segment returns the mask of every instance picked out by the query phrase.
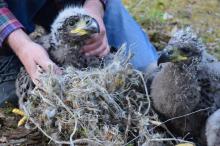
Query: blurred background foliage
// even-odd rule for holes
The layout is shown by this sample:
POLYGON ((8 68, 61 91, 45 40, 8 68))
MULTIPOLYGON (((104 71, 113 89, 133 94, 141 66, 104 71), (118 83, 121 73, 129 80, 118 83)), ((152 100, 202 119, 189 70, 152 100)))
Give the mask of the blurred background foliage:
POLYGON ((220 59, 220 0, 122 0, 126 7, 129 11, 134 17, 142 26, 144 30, 148 33, 152 41, 159 51, 165 46, 173 32, 175 32, 179 28, 187 26, 192 26, 196 32, 200 35, 203 40, 207 45, 210 53, 214 54, 216 56, 220 59))

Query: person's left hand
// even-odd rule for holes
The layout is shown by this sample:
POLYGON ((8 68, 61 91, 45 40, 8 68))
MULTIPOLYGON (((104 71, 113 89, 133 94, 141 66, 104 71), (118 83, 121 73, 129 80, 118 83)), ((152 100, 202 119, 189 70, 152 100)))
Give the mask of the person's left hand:
POLYGON ((109 44, 107 39, 105 26, 103 20, 103 13, 104 15, 103 7, 100 1, 99 0, 93 1, 95 0, 87 0, 86 4, 84 6, 85 10, 87 11, 90 16, 96 19, 100 27, 100 32, 99 34, 95 34, 92 38, 88 40, 84 46, 81 51, 85 53, 86 56, 95 56, 102 57, 108 54, 110 50, 109 44))

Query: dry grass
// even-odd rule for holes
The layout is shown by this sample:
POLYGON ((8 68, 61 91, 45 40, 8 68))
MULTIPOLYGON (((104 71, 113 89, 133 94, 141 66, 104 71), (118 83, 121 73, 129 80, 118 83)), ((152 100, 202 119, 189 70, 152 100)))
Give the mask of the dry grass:
POLYGON ((153 138, 159 139, 163 137, 158 133, 153 131, 149 132, 148 130, 153 126, 149 121, 158 121, 157 117, 152 112, 149 97, 144 79, 142 73, 136 70, 132 69, 128 62, 130 57, 125 57, 125 49, 121 49, 115 56, 111 64, 107 64, 104 68, 92 68, 84 70, 79 70, 73 67, 66 68, 62 76, 51 73, 43 73, 40 80, 41 84, 35 88, 27 99, 21 100, 20 105, 25 112, 31 122, 45 135, 54 142, 58 144, 71 144, 106 145, 111 146, 127 145, 127 143, 134 144, 150 143, 153 138))
POLYGON ((145 80, 141 72, 132 68, 129 62, 131 55, 126 55, 124 47, 116 53, 112 62, 104 66, 104 68, 89 68, 85 70, 80 70, 73 67, 68 67, 64 69, 64 73, 62 76, 51 73, 42 73, 40 80, 41 85, 34 88, 28 98, 21 99, 20 105, 21 107, 29 118, 29 122, 26 123, 26 127, 31 127, 29 123, 32 123, 46 136, 56 144, 85 145, 125 146, 142 145, 147 145, 151 146, 156 144, 161 145, 173 145, 173 143, 186 142, 185 140, 175 138, 172 133, 168 130, 164 124, 159 121, 157 114, 153 111, 147 89, 145 80))

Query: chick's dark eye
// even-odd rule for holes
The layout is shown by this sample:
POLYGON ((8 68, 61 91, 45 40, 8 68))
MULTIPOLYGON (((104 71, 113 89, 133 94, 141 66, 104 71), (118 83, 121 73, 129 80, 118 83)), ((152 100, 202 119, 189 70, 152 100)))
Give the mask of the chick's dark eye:
POLYGON ((168 55, 172 55, 174 51, 173 50, 169 50, 167 53, 168 55))
POLYGON ((71 21, 70 19, 68 23, 69 25, 70 26, 74 26, 75 22, 75 21, 71 19, 71 21))
POLYGON ((185 48, 183 48, 181 49, 183 53, 187 53, 186 54, 190 52, 189 49, 185 48))

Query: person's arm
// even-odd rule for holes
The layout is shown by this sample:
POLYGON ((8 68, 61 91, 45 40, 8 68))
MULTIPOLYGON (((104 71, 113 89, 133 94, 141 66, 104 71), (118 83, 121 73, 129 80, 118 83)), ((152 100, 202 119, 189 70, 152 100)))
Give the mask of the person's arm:
POLYGON ((82 49, 83 53, 84 51, 86 55, 91 56, 89 55, 93 55, 97 56, 102 57, 108 54, 110 49, 109 48, 108 41, 107 39, 105 26, 103 20, 104 13, 104 9, 103 4, 107 3, 106 2, 106 0, 86 0, 86 1, 83 7, 87 11, 89 15, 95 18, 98 22, 100 26, 100 33, 93 36, 86 44, 82 49))
POLYGON ((11 33, 15 30, 17 29, 24 28, 20 22, 16 19, 15 18, 14 16, 7 7, 7 4, 3 1, 5 0, 0 0, 0 46, 1 48, 3 43, 10 33, 11 33))
POLYGON ((55 66, 55 65, 49 58, 47 53, 44 48, 43 48, 39 45, 33 42, 29 37, 23 30, 24 28, 21 23, 17 20, 7 7, 7 4, 2 0, 0 0, 0 49, 3 43, 7 43, 9 45, 19 58, 23 64, 25 68, 34 82, 35 82, 38 76, 37 65, 41 66, 44 70, 48 70, 48 66, 51 65, 55 66))

